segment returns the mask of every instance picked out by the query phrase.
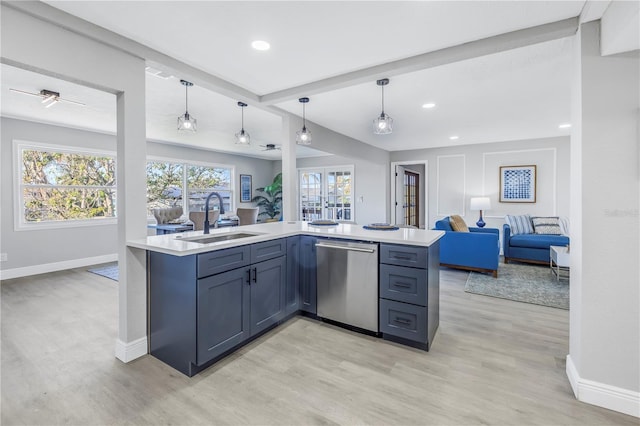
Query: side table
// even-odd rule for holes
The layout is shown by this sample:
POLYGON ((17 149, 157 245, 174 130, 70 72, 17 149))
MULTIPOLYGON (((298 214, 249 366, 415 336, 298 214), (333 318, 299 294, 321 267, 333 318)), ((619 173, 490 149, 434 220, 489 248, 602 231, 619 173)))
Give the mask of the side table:
POLYGON ((555 274, 558 281, 562 278, 565 279, 569 279, 570 267, 570 256, 569 247, 565 246, 550 246, 550 267, 551 271, 555 274))

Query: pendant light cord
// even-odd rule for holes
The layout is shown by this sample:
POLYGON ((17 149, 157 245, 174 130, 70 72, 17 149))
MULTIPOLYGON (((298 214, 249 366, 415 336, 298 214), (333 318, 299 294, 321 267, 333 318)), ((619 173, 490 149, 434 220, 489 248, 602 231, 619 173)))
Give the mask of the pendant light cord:
POLYGON ((381 97, 382 99, 381 105, 382 107, 381 116, 384 116, 384 85, 382 85, 381 87, 382 93, 381 91, 382 95, 381 97))
POLYGON ((188 115, 188 87, 189 86, 185 85, 185 111, 188 115))

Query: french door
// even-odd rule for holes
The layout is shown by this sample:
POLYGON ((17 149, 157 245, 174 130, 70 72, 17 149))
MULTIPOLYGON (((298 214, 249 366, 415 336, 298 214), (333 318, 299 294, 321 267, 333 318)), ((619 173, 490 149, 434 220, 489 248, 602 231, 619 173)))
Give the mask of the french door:
POLYGON ((354 198, 353 190, 354 186, 353 179, 354 173, 353 166, 340 166, 342 167, 302 169, 298 170, 299 180, 299 218, 304 221, 311 221, 321 219, 344 221, 350 221, 355 218, 353 202, 354 198))

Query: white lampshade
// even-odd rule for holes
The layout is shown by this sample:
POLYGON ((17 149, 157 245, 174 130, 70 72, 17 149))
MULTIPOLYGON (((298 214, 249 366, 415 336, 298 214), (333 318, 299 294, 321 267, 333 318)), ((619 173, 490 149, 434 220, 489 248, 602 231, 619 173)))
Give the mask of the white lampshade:
POLYGON ((470 199, 470 209, 473 210, 487 210, 491 208, 490 198, 486 197, 475 197, 470 199))

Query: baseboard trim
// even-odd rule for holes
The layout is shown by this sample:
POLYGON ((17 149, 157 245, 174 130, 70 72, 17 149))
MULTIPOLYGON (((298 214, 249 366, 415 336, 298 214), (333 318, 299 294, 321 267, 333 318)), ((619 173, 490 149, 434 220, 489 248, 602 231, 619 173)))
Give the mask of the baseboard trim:
POLYGON ((116 340, 115 353, 116 358, 120 360, 125 363, 127 363, 143 356, 148 353, 147 337, 146 336, 128 343, 123 342, 119 339, 116 340))
POLYGON ((640 417, 640 392, 633 391, 593 381, 580 378, 579 374, 572 360, 570 355, 567 355, 566 364, 566 372, 575 396, 579 401, 594 405, 636 417, 640 417))
POLYGON ((75 268, 83 267, 103 263, 113 262, 118 260, 118 255, 114 253, 106 255, 91 257, 51 263, 36 265, 25 267, 0 270, 0 280, 4 280, 40 274, 75 268))

